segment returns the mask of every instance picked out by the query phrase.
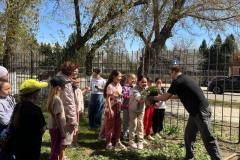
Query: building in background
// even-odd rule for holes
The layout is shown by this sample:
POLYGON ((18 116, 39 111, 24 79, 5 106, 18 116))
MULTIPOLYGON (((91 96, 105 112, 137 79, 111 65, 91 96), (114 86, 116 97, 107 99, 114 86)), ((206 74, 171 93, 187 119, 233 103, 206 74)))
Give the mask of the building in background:
POLYGON ((240 54, 233 54, 230 59, 230 64, 229 71, 230 75, 240 75, 240 54))

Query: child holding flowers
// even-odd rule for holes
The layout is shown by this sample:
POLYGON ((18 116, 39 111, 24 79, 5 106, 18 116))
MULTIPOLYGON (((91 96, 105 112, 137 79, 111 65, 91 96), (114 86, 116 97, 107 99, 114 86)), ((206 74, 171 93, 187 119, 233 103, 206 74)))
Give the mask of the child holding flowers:
POLYGON ((134 87, 132 91, 132 95, 130 99, 129 106, 129 118, 130 116, 129 125, 129 146, 135 149, 143 149, 144 135, 143 119, 144 115, 145 107, 145 102, 147 93, 145 89, 146 89, 147 85, 147 78, 144 76, 139 76, 138 79, 138 85, 134 87), (138 139, 138 143, 136 145, 135 140, 135 134, 136 134, 138 139))

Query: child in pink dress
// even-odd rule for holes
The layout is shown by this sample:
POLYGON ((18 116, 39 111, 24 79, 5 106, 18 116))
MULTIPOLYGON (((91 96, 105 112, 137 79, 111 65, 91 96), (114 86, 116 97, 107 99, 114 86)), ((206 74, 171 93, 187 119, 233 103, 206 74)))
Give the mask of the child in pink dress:
POLYGON ((113 70, 109 77, 109 78, 104 89, 104 95, 106 99, 105 110, 105 119, 104 123, 105 131, 105 135, 107 144, 106 145, 106 149, 112 149, 112 139, 114 138, 116 141, 115 148, 118 149, 126 149, 126 147, 122 144, 120 140, 121 126, 121 119, 120 115, 122 102, 122 88, 120 84, 121 79, 121 75, 122 76, 120 72, 116 70, 113 70))

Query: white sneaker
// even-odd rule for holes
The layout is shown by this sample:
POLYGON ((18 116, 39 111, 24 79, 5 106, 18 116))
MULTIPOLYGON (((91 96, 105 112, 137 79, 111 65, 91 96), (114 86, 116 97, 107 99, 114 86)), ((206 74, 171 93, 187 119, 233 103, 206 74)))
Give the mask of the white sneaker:
POLYGON ((106 146, 106 150, 112 150, 113 148, 112 143, 108 143, 106 146))
POLYGON ((143 146, 143 142, 139 142, 138 145, 138 149, 142 150, 144 147, 143 146))
POLYGON ((147 138, 149 140, 156 140, 150 135, 148 135, 147 138))
POLYGON ((160 134, 158 133, 156 133, 155 136, 156 138, 161 139, 162 138, 160 134))
POLYGON ((148 145, 148 142, 145 140, 144 140, 141 142, 145 145, 148 145))
POLYGON ((129 146, 134 149, 137 149, 138 148, 137 144, 133 141, 129 141, 129 146))
POLYGON ((117 142, 115 146, 115 150, 116 149, 126 150, 125 144, 124 146, 121 142, 117 142))

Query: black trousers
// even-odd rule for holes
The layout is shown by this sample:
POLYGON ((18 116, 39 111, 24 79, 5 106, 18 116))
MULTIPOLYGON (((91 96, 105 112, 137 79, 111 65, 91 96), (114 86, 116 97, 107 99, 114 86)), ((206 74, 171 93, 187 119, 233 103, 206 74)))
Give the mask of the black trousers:
POLYGON ((221 158, 218 144, 211 131, 210 126, 210 116, 202 116, 199 114, 195 115, 197 116, 191 116, 190 114, 185 131, 184 137, 186 150, 186 157, 185 159, 189 160, 193 160, 194 158, 194 143, 196 139, 197 132, 200 131, 200 134, 203 141, 206 149, 212 160, 220 160, 221 158))
POLYGON ((152 121, 153 122, 152 125, 153 132, 154 134, 159 133, 163 130, 163 122, 165 113, 165 109, 154 109, 154 111, 152 121))

